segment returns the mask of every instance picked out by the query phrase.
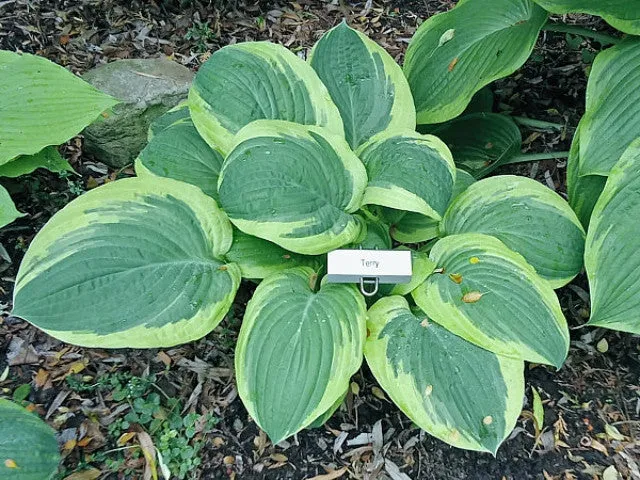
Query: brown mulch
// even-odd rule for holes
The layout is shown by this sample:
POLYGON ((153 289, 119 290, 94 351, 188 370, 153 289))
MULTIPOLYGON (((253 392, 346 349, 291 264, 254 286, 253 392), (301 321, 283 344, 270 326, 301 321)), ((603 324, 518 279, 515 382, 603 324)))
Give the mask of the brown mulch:
MULTIPOLYGON (((142 479, 146 463, 130 456, 127 467, 111 473, 94 455, 120 447, 108 428, 130 408, 107 391, 78 392, 70 388, 69 379, 81 377, 90 382, 118 371, 139 375, 156 374, 156 388, 197 414, 212 413, 220 420, 212 431, 195 435, 204 441, 202 464, 192 478, 293 479, 311 478, 414 479, 574 480, 581 479, 640 479, 640 343, 636 336, 582 327, 589 309, 584 276, 558 293, 572 331, 571 353, 560 372, 541 366, 528 366, 528 390, 523 413, 511 438, 501 448, 496 457, 452 448, 418 429, 381 393, 366 366, 356 375, 345 404, 323 428, 305 431, 277 446, 272 446, 248 416, 237 395, 233 380, 233 347, 249 289, 242 290, 231 313, 221 326, 201 341, 167 350, 95 350, 64 345, 10 315, 13 279, 22 254, 37 231, 50 216, 79 193, 129 172, 114 172, 82 154, 81 138, 67 144, 62 151, 83 177, 60 178, 42 171, 7 184, 26 216, 0 232, 0 239, 12 261, 1 264, 2 312, 0 328, 0 394, 11 397, 22 384, 32 387, 25 401, 43 415, 58 432, 65 460, 63 477, 76 471, 96 471, 100 479, 142 479), (532 419, 532 388, 538 389, 544 404, 544 430, 536 431, 532 419)), ((311 0, 297 2, 65 0, 0 0, 0 48, 41 54, 79 74, 109 60, 165 55, 195 70, 215 49, 230 43, 251 40, 272 40, 304 54, 323 32, 343 19, 369 35, 401 62, 409 40, 422 20, 452 7, 454 0, 348 2, 311 0), (209 26, 205 36, 193 31, 193 26, 209 26)), ((563 34, 543 33, 532 57, 520 71, 494 85, 497 109, 563 126, 523 130, 525 152, 566 151, 583 109, 589 58, 602 47, 586 40, 577 46, 563 34)), ((566 161, 548 160, 504 169, 533 177, 563 193, 566 161)), ((567 21, 607 29, 597 18, 576 15, 567 21)))

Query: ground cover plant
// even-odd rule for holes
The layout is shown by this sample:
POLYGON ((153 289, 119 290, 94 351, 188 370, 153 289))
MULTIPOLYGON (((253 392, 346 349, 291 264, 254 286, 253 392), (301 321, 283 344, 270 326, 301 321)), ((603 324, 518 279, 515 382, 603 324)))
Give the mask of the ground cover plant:
MULTIPOLYGON (((415 133, 412 92, 439 94, 438 75, 451 74, 454 86, 464 74, 472 80, 445 93, 444 106, 416 102, 418 121, 447 122, 468 108, 469 101, 489 82, 516 69, 527 58, 509 54, 493 65, 485 58, 455 56, 446 64, 430 56, 426 65, 411 66, 411 44, 403 74, 387 52, 343 23, 325 34, 313 50, 307 63, 276 44, 239 44, 219 50, 200 69, 188 101, 152 126, 149 144, 136 162, 137 179, 119 180, 82 196, 54 217, 32 243, 17 278, 13 313, 66 342, 95 347, 166 347, 196 339, 210 332, 229 311, 241 277, 261 281, 245 312, 235 357, 238 390, 251 416, 276 443, 307 426, 321 424, 338 408, 364 355, 380 386, 417 425, 457 447, 494 452, 512 429, 520 413, 524 393, 523 360, 561 367, 570 344, 566 322, 554 290, 567 284, 581 271, 585 233, 579 220, 560 196, 529 178, 501 175, 477 181, 454 164, 456 121, 420 130, 449 132, 454 139, 446 144, 432 135, 415 133), (392 248, 391 238, 414 249, 414 280, 389 290, 366 311, 365 299, 351 286, 322 283, 324 252, 344 246, 392 248), (361 63, 336 52, 360 52, 361 63), (249 80, 250 102, 239 94, 249 80), (470 75, 462 69, 474 67, 483 70, 470 75), (174 298, 156 295, 160 292, 176 292, 174 298), (429 241, 419 251, 413 243, 429 241), (298 159, 310 159, 302 168, 298 159), (297 88, 282 89, 284 82, 297 88)), ((415 37, 446 57, 446 49, 487 52, 487 39, 468 39, 458 33, 456 15, 475 2, 468 0, 453 11, 425 22, 415 37), (428 36, 430 27, 442 34, 428 36)), ((516 26, 535 21, 534 36, 524 26, 505 39, 510 47, 521 40, 529 52, 547 15, 529 2, 510 2, 525 8, 516 26)), ((479 179, 507 161, 478 160, 481 143, 467 141, 470 161, 457 163, 479 179)), ((630 148, 602 198, 616 198, 616 191, 633 181, 633 175, 621 176, 636 156, 630 148)), ((492 113, 468 111, 459 119, 513 130, 513 120, 492 113)), ((604 292, 602 301, 610 308, 625 292, 604 292)), ((602 250, 600 237, 593 236, 592 248, 602 250)), ((619 328, 624 320, 614 319, 607 322, 619 328)), ((467 15, 487 12, 486 6, 467 15)))

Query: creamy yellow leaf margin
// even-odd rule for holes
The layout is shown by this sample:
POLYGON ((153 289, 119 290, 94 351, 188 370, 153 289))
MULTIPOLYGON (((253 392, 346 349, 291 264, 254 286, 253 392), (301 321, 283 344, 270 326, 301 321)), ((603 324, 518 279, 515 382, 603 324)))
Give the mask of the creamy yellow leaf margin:
MULTIPOLYGON (((225 46, 220 51, 231 51, 238 50, 267 61, 273 69, 287 75, 294 71, 297 78, 291 78, 291 81, 304 84, 311 100, 316 120, 316 125, 325 126, 335 134, 340 136, 344 136, 343 122, 339 112, 325 86, 309 64, 281 45, 265 41, 261 42, 246 42, 225 46)), ((231 151, 235 142, 234 137, 237 132, 228 130, 216 116, 209 102, 224 102, 226 98, 204 99, 198 90, 197 76, 189 92, 188 100, 191 117, 200 134, 213 148, 219 150, 224 156, 231 151)), ((216 52, 207 62, 215 62, 216 52)), ((247 91, 246 96, 256 93, 247 91)), ((275 119, 287 120, 281 116, 275 119)))
MULTIPOLYGON (((17 300, 22 288, 41 273, 47 270, 57 263, 64 261, 65 257, 49 255, 51 247, 65 234, 76 231, 96 223, 118 223, 119 217, 117 209, 108 212, 101 208, 115 200, 125 202, 136 202, 146 194, 174 197, 188 205, 193 211, 201 228, 209 241, 212 255, 224 263, 223 256, 229 250, 232 240, 232 227, 226 216, 213 200, 196 187, 179 181, 157 177, 143 178, 129 178, 110 183, 86 193, 55 214, 34 239, 20 266, 14 292, 14 307, 18 306, 17 300)), ((69 343, 88 347, 111 348, 148 348, 166 346, 189 342, 203 337, 219 324, 231 306, 241 279, 240 269, 235 263, 224 265, 232 281, 232 289, 224 300, 202 308, 191 318, 179 319, 162 327, 149 329, 143 325, 99 336, 93 333, 82 332, 80 328, 74 331, 72 326, 67 330, 42 330, 54 337, 69 343)))

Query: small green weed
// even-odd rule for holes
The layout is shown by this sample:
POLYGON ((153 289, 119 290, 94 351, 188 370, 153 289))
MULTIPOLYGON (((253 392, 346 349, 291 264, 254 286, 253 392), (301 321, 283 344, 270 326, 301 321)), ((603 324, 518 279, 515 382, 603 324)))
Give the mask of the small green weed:
MULTIPOLYGON (((209 432, 219 420, 211 414, 188 413, 182 416, 183 406, 179 399, 163 396, 156 392, 156 376, 137 377, 128 373, 107 373, 91 383, 70 375, 66 380, 69 387, 76 392, 95 392, 110 393, 115 402, 127 401, 131 407, 125 415, 108 426, 108 436, 114 446, 123 434, 133 430, 137 424, 152 437, 155 446, 159 452, 163 461, 174 477, 183 480, 188 478, 202 462, 198 455, 204 444, 203 434, 209 432)), ((109 450, 96 452, 85 459, 90 463, 101 464, 107 470, 116 473, 124 474, 126 478, 136 473, 126 466, 131 463, 126 460, 139 458, 143 455, 139 448, 114 448, 109 450)))
POLYGON ((205 22, 195 22, 188 30, 184 38, 189 41, 193 40, 195 43, 195 48, 198 53, 205 53, 209 48, 209 43, 215 39, 215 32, 210 28, 208 20, 205 22))

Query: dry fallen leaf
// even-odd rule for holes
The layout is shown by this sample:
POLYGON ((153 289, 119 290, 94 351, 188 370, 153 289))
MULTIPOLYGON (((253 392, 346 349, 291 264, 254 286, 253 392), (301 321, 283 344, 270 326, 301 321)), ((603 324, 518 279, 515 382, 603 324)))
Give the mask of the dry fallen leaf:
POLYGON ((453 70, 456 66, 459 60, 456 56, 450 63, 448 67, 448 71, 450 72, 454 71, 453 70))
POLYGON ((308 480, 331 480, 339 478, 343 476, 347 471, 347 467, 343 467, 339 469, 331 471, 326 474, 318 475, 311 478, 308 480))
POLYGON ((94 480, 100 477, 101 473, 99 469, 92 468, 74 473, 64 478, 64 480, 94 480))
POLYGON ((285 454, 278 453, 274 453, 270 455, 270 457, 271 459, 277 462, 287 462, 288 460, 287 456, 283 455, 285 454))
POLYGON ((144 474, 144 479, 147 480, 153 478, 153 480, 158 480, 156 460, 156 449, 149 434, 145 432, 138 432, 137 437, 146 462, 144 474))
POLYGON ((34 378, 34 384, 38 389, 42 389, 45 385, 46 384, 48 379, 49 379, 49 373, 45 370, 41 368, 42 369, 39 369, 34 378))
POLYGON ((128 443, 132 438, 136 436, 136 432, 127 432, 123 434, 122 434, 117 441, 117 446, 121 447, 128 443))
POLYGON ((463 303, 475 303, 479 301, 482 297, 484 295, 480 292, 474 291, 473 292, 469 292, 465 294, 462 298, 463 303))

